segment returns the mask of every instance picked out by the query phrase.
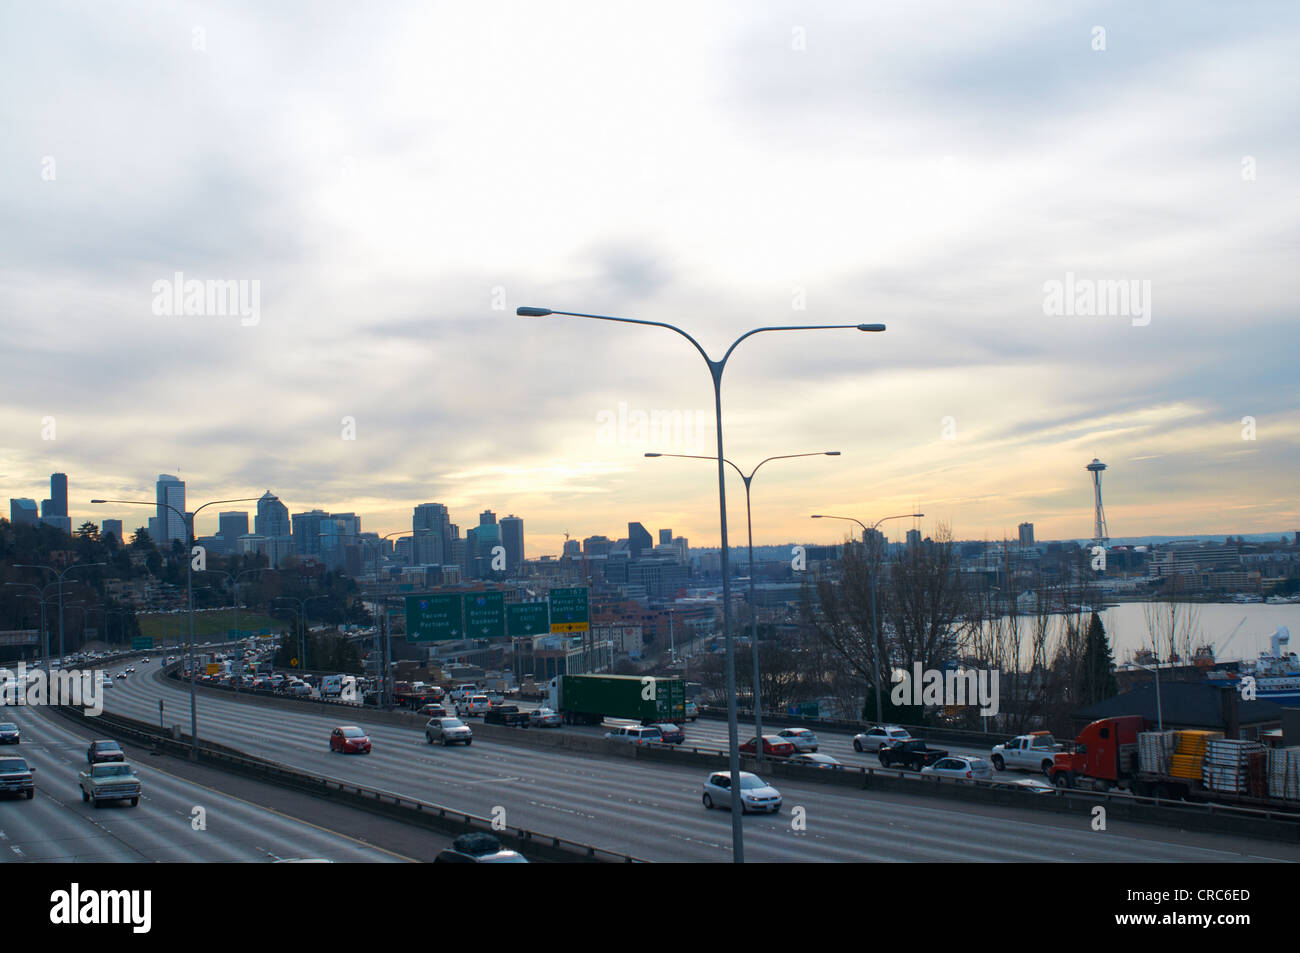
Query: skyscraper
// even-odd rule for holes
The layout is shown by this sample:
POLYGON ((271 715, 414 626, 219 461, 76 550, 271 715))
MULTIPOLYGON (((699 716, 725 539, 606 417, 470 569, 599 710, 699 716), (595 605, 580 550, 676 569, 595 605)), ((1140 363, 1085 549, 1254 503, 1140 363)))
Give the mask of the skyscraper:
POLYGON ((14 525, 34 525, 40 520, 36 500, 27 498, 10 498, 10 522, 14 525))
POLYGON ((51 515, 68 517, 68 506, 67 475, 62 473, 53 473, 50 478, 51 492, 51 499, 54 505, 54 509, 51 515))
POLYGON ((185 514, 185 483, 172 475, 160 474, 156 484, 156 490, 158 529, 162 536, 154 538, 155 543, 168 543, 173 540, 186 541, 187 537, 185 520, 181 514, 185 514))
POLYGON ((522 518, 512 515, 508 515, 500 520, 502 546, 505 546, 507 571, 513 573, 519 571, 522 566, 524 555, 524 530, 522 518))
POLYGON ((274 495, 269 490, 257 501, 257 513, 255 519, 255 535, 268 538, 291 537, 291 524, 287 507, 274 495))
POLYGON ((443 565, 452 563, 452 546, 453 534, 448 509, 444 504, 427 503, 415 506, 412 521, 413 541, 412 558, 415 563, 421 565, 443 565))
POLYGON ((240 537, 249 534, 249 521, 247 512, 239 511, 227 511, 219 513, 218 533, 225 543, 225 552, 229 554, 237 552, 237 544, 240 537))
POLYGON ((108 536, 111 532, 120 542, 122 541, 123 527, 122 519, 104 519, 101 523, 101 538, 108 536))
POLYGON ((910 547, 920 545, 922 541, 921 532, 918 530, 913 529, 907 531, 906 538, 907 545, 910 547))
POLYGON ((319 509, 314 509, 306 512, 292 515, 292 534, 294 552, 300 555, 319 555, 321 551, 322 522, 329 519, 329 513, 319 509))
POLYGON ((659 529, 659 545, 666 545, 671 544, 673 538, 671 529, 659 529))
POLYGON ((1029 522, 1019 523, 1019 541, 1021 546, 1030 546, 1034 544, 1034 524, 1029 522))
POLYGON ((638 558, 642 552, 650 550, 653 545, 652 537, 640 522, 628 522, 628 548, 633 558, 638 558))

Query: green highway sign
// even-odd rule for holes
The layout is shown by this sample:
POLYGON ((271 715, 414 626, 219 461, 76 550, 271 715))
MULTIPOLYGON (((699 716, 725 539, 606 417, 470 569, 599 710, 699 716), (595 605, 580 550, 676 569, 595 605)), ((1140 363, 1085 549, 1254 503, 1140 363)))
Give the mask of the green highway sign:
POLYGON ((507 634, 512 637, 543 635, 550 633, 549 608, 546 602, 522 603, 506 605, 507 634))
POLYGON ((466 593, 464 598, 465 630, 467 636, 475 638, 505 638, 506 632, 504 593, 499 592, 476 592, 466 593))
POLYGON ((407 596, 405 600, 406 608, 406 637, 409 642, 454 641, 465 637, 463 597, 461 593, 444 593, 407 596))
POLYGON ((548 595, 550 611, 550 633, 562 633, 585 632, 589 630, 588 587, 552 588, 548 595))
POLYGON ((152 637, 133 637, 131 643, 132 650, 152 650, 154 647, 154 641, 152 637))

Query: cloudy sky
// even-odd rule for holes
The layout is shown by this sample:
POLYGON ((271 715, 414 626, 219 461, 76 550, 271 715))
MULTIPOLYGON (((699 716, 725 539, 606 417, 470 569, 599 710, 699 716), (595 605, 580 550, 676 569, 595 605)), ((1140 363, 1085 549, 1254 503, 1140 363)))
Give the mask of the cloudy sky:
MULTIPOLYGON (((8 3, 0 11, 0 495, 44 498, 52 470, 69 473, 72 522, 131 514, 88 505, 97 496, 150 499, 161 471, 186 479, 191 503, 276 492, 290 508, 360 512, 364 530, 408 529, 414 504, 444 502, 464 529, 486 508, 525 517, 530 555, 558 551, 564 534, 624 536, 629 519, 717 545, 716 477, 708 462, 643 458, 645 450, 713 454, 713 394, 706 366, 688 342, 668 331, 567 317, 517 318, 520 304, 663 321, 686 327, 716 357, 752 326, 885 322, 886 334, 833 330, 760 334, 738 347, 723 377, 725 454, 746 469, 769 455, 840 449, 842 457, 771 462, 754 481, 756 541, 839 541, 844 525, 807 519, 815 511, 872 519, 919 508, 963 538, 1001 537, 1029 519, 1042 539, 1091 535, 1090 459, 1101 457, 1111 536, 1300 529, 1300 331, 1296 322, 1300 12, 1292 4, 626 3, 8 3), (1051 285, 1123 282, 1135 292, 1122 314, 1095 303, 1051 312, 1051 285), (207 301, 170 309, 176 273, 186 282, 240 281, 257 311, 207 301)), ((728 488, 734 540, 745 516, 739 480, 728 488)))

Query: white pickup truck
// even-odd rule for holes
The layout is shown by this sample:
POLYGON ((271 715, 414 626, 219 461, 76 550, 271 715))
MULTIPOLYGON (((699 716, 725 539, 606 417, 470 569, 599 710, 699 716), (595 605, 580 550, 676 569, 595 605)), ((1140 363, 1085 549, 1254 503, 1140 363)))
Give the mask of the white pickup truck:
POLYGON ((1041 731, 1018 736, 1004 743, 993 747, 990 759, 997 770, 1002 771, 1009 767, 1041 772, 1049 777, 1051 768, 1054 762, 1055 754, 1064 750, 1064 746, 1056 742, 1051 733, 1041 731))

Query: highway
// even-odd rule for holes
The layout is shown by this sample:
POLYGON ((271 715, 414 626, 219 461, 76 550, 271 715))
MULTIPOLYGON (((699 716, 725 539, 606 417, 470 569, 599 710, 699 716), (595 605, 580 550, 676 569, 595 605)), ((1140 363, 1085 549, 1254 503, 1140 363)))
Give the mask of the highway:
POLYGON ((404 858, 180 778, 166 771, 168 759, 132 758, 131 763, 141 779, 144 794, 136 808, 125 802, 108 803, 98 808, 81 800, 77 777, 86 767, 87 737, 74 731, 72 724, 55 714, 35 709, 8 706, 0 710, 0 718, 17 722, 22 732, 22 744, 0 747, 0 755, 20 755, 34 768, 35 798, 0 795, 0 863, 41 862, 253 862, 311 858, 359 862, 391 862, 404 858), (191 814, 196 806, 204 808, 206 830, 194 830, 191 814))
MULTIPOLYGON (((719 862, 731 860, 729 815, 723 810, 708 811, 701 805, 701 785, 706 772, 695 766, 643 762, 477 739, 471 747, 428 746, 419 730, 367 725, 364 711, 311 713, 239 702, 199 692, 199 737, 297 768, 424 799, 483 816, 503 807, 508 823, 657 861, 719 862), (329 728, 352 720, 368 730, 374 744, 373 754, 345 756, 328 752, 329 728)), ((782 779, 783 808, 781 814, 746 817, 746 860, 773 862, 818 861, 967 861, 1216 862, 1300 859, 1300 846, 1112 821, 1108 831, 1092 831, 1089 814, 1065 815, 896 793, 860 791, 782 779), (806 830, 792 830, 792 807, 806 811, 806 830)), ((156 662, 107 691, 107 710, 156 723, 160 696, 166 700, 167 723, 189 724, 187 686, 158 677, 156 662)), ((873 757, 850 752, 842 760, 874 762, 873 757)))

